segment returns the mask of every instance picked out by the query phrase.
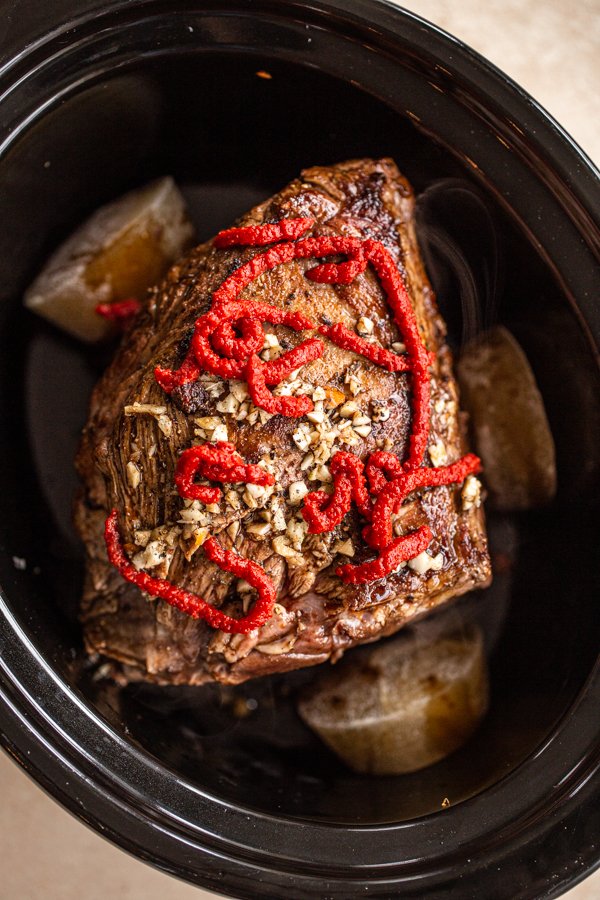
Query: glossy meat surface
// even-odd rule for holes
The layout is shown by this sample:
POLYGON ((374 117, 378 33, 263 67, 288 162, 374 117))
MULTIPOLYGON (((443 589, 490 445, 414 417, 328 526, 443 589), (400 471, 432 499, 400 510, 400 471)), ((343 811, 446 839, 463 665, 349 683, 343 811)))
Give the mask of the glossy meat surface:
MULTIPOLYGON (((322 487, 332 453, 346 448, 363 458, 380 447, 404 457, 410 428, 410 374, 393 374, 327 341, 323 357, 302 368, 290 389, 319 397, 325 420, 315 423, 272 416, 248 406, 244 384, 203 377, 167 396, 154 380, 155 365, 177 367, 184 358, 195 319, 210 306, 212 293, 228 275, 258 251, 251 248, 216 250, 210 242, 195 249, 158 286, 96 388, 77 461, 83 487, 75 515, 88 557, 82 612, 87 647, 120 661, 125 678, 144 677, 167 683, 239 682, 248 678, 336 659, 349 647, 393 633, 410 620, 491 578, 482 509, 459 486, 425 491, 404 506, 397 526, 406 532, 428 522, 435 536, 428 551, 437 566, 421 573, 410 565, 379 581, 362 586, 345 585, 334 572, 339 563, 367 559, 371 553, 360 536, 361 522, 353 510, 333 533, 302 535, 298 504, 290 502, 289 486, 304 481, 310 490, 322 487), (223 634, 170 608, 164 601, 147 599, 107 564, 102 533, 104 519, 112 507, 119 509, 126 550, 151 572, 197 593, 237 616, 247 600, 235 579, 205 559, 200 543, 205 532, 264 566, 277 585, 278 596, 273 619, 248 636, 223 634), (174 487, 174 469, 181 452, 195 442, 208 439, 220 427, 248 463, 261 463, 273 473, 277 483, 271 496, 252 498, 240 486, 211 513, 197 504, 186 506, 174 487), (350 428, 352 444, 344 443, 344 408, 354 402, 367 427, 350 428), (263 535, 255 526, 270 525, 263 535)), ((425 345, 437 354, 432 369, 431 431, 426 465, 446 465, 465 453, 450 352, 445 344, 445 330, 419 254, 414 227, 414 199, 410 187, 391 160, 359 160, 330 167, 306 169, 299 179, 240 219, 241 226, 309 215, 317 221, 310 235, 342 235, 379 240, 391 252, 408 286, 425 345)), ((289 262, 256 279, 243 296, 307 314, 316 322, 341 322, 353 330, 364 317, 373 324, 372 336, 386 348, 401 340, 376 277, 369 268, 348 286, 316 284, 303 276, 314 260, 289 262)), ((282 326, 268 327, 278 352, 299 343, 301 336, 282 326)))

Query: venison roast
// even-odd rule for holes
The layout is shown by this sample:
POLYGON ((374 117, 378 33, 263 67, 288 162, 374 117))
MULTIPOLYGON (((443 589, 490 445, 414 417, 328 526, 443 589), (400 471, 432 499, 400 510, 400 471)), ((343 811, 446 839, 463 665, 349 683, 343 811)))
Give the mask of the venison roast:
MULTIPOLYGON (((378 449, 406 459, 413 415, 411 372, 390 372, 361 355, 324 339, 324 353, 269 390, 285 395, 308 395, 314 402, 313 414, 299 418, 270 413, 252 403, 244 380, 226 380, 206 372, 167 394, 155 380, 155 366, 177 369, 186 358, 196 319, 210 308, 212 295, 224 280, 265 248, 234 246, 221 250, 212 241, 199 246, 170 270, 125 334, 111 365, 95 388, 77 459, 82 486, 76 505, 76 522, 87 552, 86 575, 81 614, 87 649, 113 659, 120 677, 175 684, 238 683, 250 678, 338 659, 347 648, 394 633, 406 623, 458 595, 488 583, 491 576, 479 482, 473 474, 461 483, 412 492, 394 517, 395 534, 407 534, 427 524, 433 535, 427 550, 380 579, 363 584, 345 583, 335 571, 341 565, 370 559, 375 554, 362 537, 365 522, 354 505, 334 530, 311 535, 302 516, 303 497, 315 489, 331 490, 330 464, 337 451, 349 451, 364 461, 378 449), (105 519, 116 508, 124 549, 135 567, 202 596, 209 603, 239 618, 252 606, 254 593, 248 584, 209 561, 202 547, 208 535, 263 567, 277 589, 272 617, 246 634, 229 634, 183 613, 128 582, 108 561, 103 534, 105 519), (260 464, 275 477, 271 488, 242 483, 220 484, 222 498, 214 505, 180 497, 174 479, 178 458, 189 447, 215 441, 230 441, 247 464, 260 464)), ((352 161, 329 167, 309 168, 283 190, 242 217, 237 225, 248 226, 304 217, 313 219, 310 237, 338 235, 379 242, 389 251, 406 285, 425 347, 434 353, 430 367, 430 428, 424 466, 444 466, 462 457, 466 448, 446 332, 421 260, 415 236, 413 191, 390 159, 352 161)), ((245 288, 243 298, 306 314, 316 324, 342 323, 371 343, 402 354, 404 347, 379 280, 369 265, 348 284, 315 283, 305 273, 323 260, 293 259, 261 275, 245 288)), ((264 360, 273 360, 305 338, 283 324, 265 325, 264 360)))

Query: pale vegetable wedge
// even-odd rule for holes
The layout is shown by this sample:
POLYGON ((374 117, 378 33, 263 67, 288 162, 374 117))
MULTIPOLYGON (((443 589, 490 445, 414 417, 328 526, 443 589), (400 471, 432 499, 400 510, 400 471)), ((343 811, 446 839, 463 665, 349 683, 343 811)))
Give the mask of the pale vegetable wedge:
POLYGON ((24 302, 27 307, 77 338, 91 342, 103 339, 111 330, 111 324, 95 312, 96 305, 134 297, 143 301, 147 289, 159 281, 169 266, 193 242, 194 230, 188 217, 183 198, 171 177, 164 177, 127 194, 98 210, 63 243, 48 261, 25 295, 24 302))
POLYGON ((490 505, 498 510, 511 511, 531 509, 549 503, 556 491, 555 447, 540 392, 524 352, 508 330, 499 325, 469 344, 463 352, 456 368, 464 406, 469 413, 476 450, 482 459, 490 505))
POLYGON ((473 626, 458 634, 429 635, 418 632, 413 635, 403 635, 344 662, 321 678, 299 702, 300 716, 343 761, 355 771, 373 774, 399 774, 413 772, 435 763, 457 749, 471 736, 488 708, 488 679, 481 632, 473 626))

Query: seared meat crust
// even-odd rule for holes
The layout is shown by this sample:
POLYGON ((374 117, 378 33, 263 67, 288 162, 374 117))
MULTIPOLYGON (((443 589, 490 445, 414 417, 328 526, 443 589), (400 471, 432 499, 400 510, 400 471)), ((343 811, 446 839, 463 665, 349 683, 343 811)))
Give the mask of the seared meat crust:
MULTIPOLYGON (((144 677, 158 682, 200 684, 213 679, 230 683, 338 658, 349 647, 390 634, 448 599, 489 581, 490 571, 482 508, 462 501, 460 486, 425 491, 402 509, 402 529, 410 530, 428 521, 435 537, 428 552, 442 561, 440 569, 421 573, 408 566, 380 581, 362 586, 344 585, 334 569, 349 558, 337 552, 351 540, 357 562, 370 554, 360 536, 361 521, 353 513, 331 534, 305 536, 300 553, 284 556, 273 548, 274 529, 261 538, 251 527, 269 516, 241 501, 238 508, 224 500, 210 516, 209 530, 226 546, 259 562, 276 582, 279 599, 272 619, 251 635, 228 636, 175 610, 163 601, 149 599, 108 564, 103 541, 103 521, 112 507, 119 509, 122 534, 129 556, 145 553, 152 572, 199 594, 239 616, 245 599, 234 579, 209 562, 198 547, 206 509, 184 514, 199 521, 182 523, 184 505, 174 486, 174 470, 180 452, 211 432, 200 430, 208 417, 226 422, 227 435, 247 462, 267 464, 278 481, 273 497, 289 523, 300 508, 289 503, 288 486, 304 479, 312 490, 321 484, 307 481, 306 454, 293 439, 299 420, 257 414, 255 423, 217 409, 230 388, 226 382, 203 378, 166 396, 153 377, 156 364, 177 368, 184 357, 196 318, 209 307, 212 293, 228 275, 258 251, 251 249, 216 250, 209 242, 194 249, 154 291, 95 390, 76 463, 83 487, 76 505, 76 521, 87 552, 87 571, 81 613, 87 647, 119 661, 125 678, 144 677)), ((309 168, 282 191, 244 216, 239 225, 259 224, 297 216, 315 217, 314 235, 336 234, 381 240, 394 257, 406 281, 426 346, 437 354, 432 371, 431 433, 426 464, 449 464, 465 452, 450 352, 445 342, 445 330, 419 254, 414 227, 413 191, 390 159, 353 161, 335 166, 309 168)), ((372 429, 349 448, 336 441, 334 449, 350 449, 362 458, 381 446, 404 458, 410 426, 410 376, 388 372, 328 342, 322 358, 300 369, 301 391, 323 388, 327 394, 325 405, 353 401, 372 421, 372 429)), ((294 261, 260 277, 245 290, 245 297, 308 313, 315 321, 340 322, 354 329, 361 316, 373 321, 373 337, 387 347, 400 339, 375 276, 369 269, 347 287, 315 284, 303 276, 315 261, 294 261)), ((301 336, 281 326, 270 328, 284 348, 299 342, 301 336)))

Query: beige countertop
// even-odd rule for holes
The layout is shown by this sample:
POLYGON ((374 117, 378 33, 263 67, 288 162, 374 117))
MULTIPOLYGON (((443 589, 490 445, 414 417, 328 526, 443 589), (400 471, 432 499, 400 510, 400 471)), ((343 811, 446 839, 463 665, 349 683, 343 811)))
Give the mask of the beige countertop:
MULTIPOLYGON (((421 0, 403 5, 465 41, 514 78, 548 110, 596 162, 600 162, 600 0, 528 0, 487 0, 421 0)), ((0 854, 3 861, 0 883, 0 900, 143 900, 203 900, 214 895, 178 882, 127 856, 78 822, 42 793, 7 757, 0 753, 0 854)), ((600 872, 567 894, 568 900, 598 900, 600 896, 600 872)))

